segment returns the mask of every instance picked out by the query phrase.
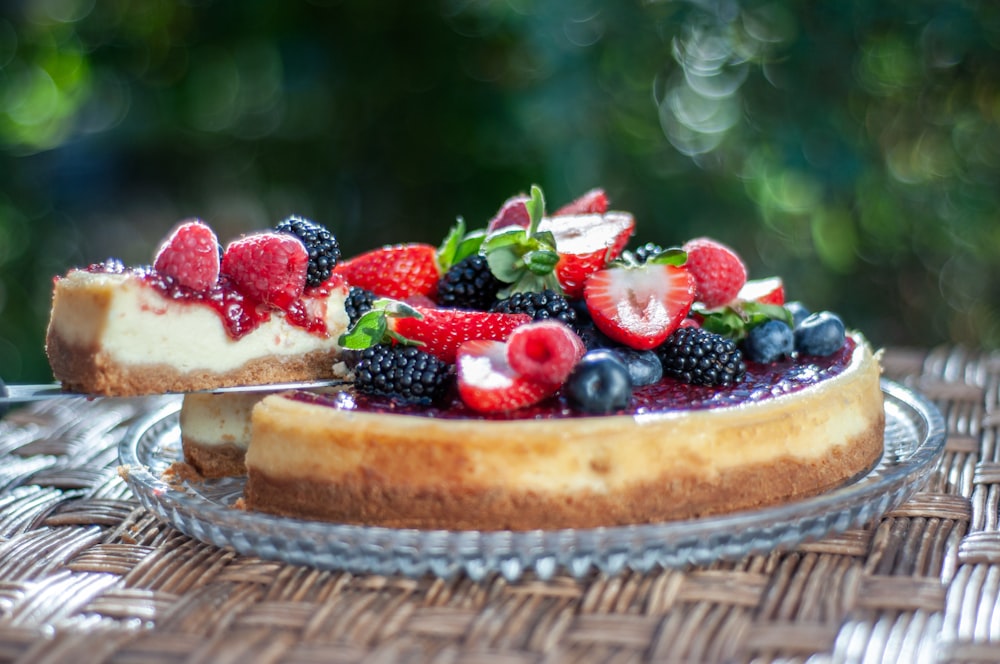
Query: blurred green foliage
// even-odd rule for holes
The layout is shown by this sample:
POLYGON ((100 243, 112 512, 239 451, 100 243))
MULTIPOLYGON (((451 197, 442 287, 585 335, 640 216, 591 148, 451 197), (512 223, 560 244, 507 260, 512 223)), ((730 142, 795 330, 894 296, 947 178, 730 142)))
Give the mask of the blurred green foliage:
POLYGON ((506 197, 538 183, 553 207, 594 186, 604 186, 616 207, 636 213, 639 242, 680 243, 695 235, 713 235, 740 250, 755 277, 782 274, 790 298, 840 312, 880 345, 953 343, 1000 347, 1000 5, 983 1, 700 0, 644 3, 444 0, 436 2, 227 2, 156 0, 23 0, 6 4, 0 22, 0 372, 9 382, 50 379, 42 348, 53 274, 112 256, 144 264, 174 222, 193 215, 208 220, 225 240, 298 212, 334 229, 348 254, 396 240, 437 242, 458 215, 475 225, 486 221, 506 197))

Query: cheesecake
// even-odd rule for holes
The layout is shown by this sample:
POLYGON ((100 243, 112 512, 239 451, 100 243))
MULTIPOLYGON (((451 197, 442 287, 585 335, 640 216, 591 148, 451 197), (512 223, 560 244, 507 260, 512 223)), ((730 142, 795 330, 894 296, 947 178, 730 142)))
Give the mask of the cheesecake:
MULTIPOLYGON (((68 390, 94 395, 125 396, 206 390, 239 385, 254 385, 329 378, 339 350, 337 340, 349 322, 343 307, 348 285, 341 277, 327 273, 312 286, 306 281, 309 264, 305 245, 289 234, 264 233, 246 238, 263 251, 243 260, 239 248, 243 242, 235 240, 229 267, 221 249, 206 241, 216 265, 193 274, 197 254, 184 263, 162 248, 153 266, 127 267, 115 259, 70 271, 54 279, 52 304, 46 339, 46 351, 54 376, 68 390), (273 243, 275 254, 289 249, 297 261, 269 269, 267 252, 273 243)), ((182 224, 190 235, 209 232, 204 225, 182 224)), ((175 253, 189 252, 189 243, 175 240, 164 247, 181 246, 175 253)))
POLYGON ((286 393, 265 397, 252 411, 251 439, 246 456, 245 506, 250 510, 300 518, 401 528, 499 530, 579 528, 662 522, 758 508, 823 493, 874 467, 882 453, 885 420, 878 359, 862 335, 855 333, 830 357, 789 359, 766 364, 748 362, 744 381, 727 388, 691 386, 669 378, 635 391, 628 409, 605 416, 582 416, 557 395, 533 407, 490 415, 469 410, 457 399, 439 407, 410 407, 347 389, 331 394, 286 393))

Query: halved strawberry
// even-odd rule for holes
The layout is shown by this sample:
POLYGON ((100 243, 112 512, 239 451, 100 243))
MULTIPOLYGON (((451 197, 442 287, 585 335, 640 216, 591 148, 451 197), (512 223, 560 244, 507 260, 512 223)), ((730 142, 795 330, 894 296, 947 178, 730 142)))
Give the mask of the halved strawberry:
POLYGON ((563 206, 555 211, 552 216, 572 215, 594 213, 603 214, 608 210, 609 202, 605 192, 602 188, 595 188, 588 191, 573 201, 563 206))
POLYGON ((738 293, 737 299, 743 301, 753 301, 764 304, 783 305, 785 302, 785 294, 781 277, 776 276, 767 278, 754 280, 748 280, 738 293))
POLYGON ((333 273, 343 276, 350 285, 368 290, 379 296, 400 299, 421 295, 432 298, 441 275, 437 262, 436 247, 421 242, 395 245, 389 245, 363 253, 340 263, 334 268, 333 273))
POLYGON ((631 214, 623 212, 610 212, 603 214, 566 214, 543 219, 538 228, 539 232, 552 232, 559 260, 555 268, 556 276, 567 297, 578 297, 582 294, 585 280, 591 274, 603 268, 621 253, 635 229, 635 220, 631 214))
POLYGON ((304 293, 308 266, 308 251, 299 239, 289 234, 266 232, 246 236, 233 241, 227 247, 221 260, 221 272, 229 276, 238 290, 256 300, 282 308, 286 308, 304 293))
POLYGON ((198 291, 207 290, 217 283, 220 271, 219 244, 215 233, 210 227, 198 220, 192 220, 178 225, 159 248, 154 260, 153 267, 160 274, 170 277, 183 286, 198 291))
POLYGON ((463 402, 474 410, 485 413, 510 411, 535 404, 559 389, 557 384, 537 382, 517 373, 508 365, 506 344, 500 341, 482 340, 470 340, 458 347, 456 367, 458 392, 463 402))
POLYGON ((584 291, 585 302, 596 326, 610 338, 638 350, 649 350, 659 345, 678 328, 689 312, 694 299, 694 280, 685 269, 672 265, 648 263, 640 266, 613 267, 596 272, 587 279, 584 291))
POLYGON ((490 340, 505 341, 513 330, 519 326, 531 322, 531 317, 525 314, 513 314, 415 306, 414 308, 422 317, 402 317, 389 319, 389 325, 394 333, 409 340, 423 342, 421 349, 447 362, 454 362, 458 347, 463 343, 470 340, 490 340))

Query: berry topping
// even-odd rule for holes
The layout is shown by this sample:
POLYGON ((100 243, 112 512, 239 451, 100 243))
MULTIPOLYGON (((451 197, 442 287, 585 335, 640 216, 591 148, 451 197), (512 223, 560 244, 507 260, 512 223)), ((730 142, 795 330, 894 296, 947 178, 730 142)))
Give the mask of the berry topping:
POLYGON ((531 292, 513 293, 507 298, 497 301, 490 307, 490 311, 505 313, 520 313, 528 315, 535 321, 553 319, 561 321, 571 328, 576 329, 577 320, 577 314, 566 298, 550 289, 546 289, 539 292, 531 292))
POLYGON ((196 291, 207 290, 217 283, 220 271, 219 243, 213 230, 202 222, 196 220, 180 224, 165 241, 156 254, 153 267, 160 274, 174 279, 178 284, 196 291))
POLYGON ((308 264, 308 254, 303 243, 293 236, 281 233, 259 233, 235 240, 228 245, 222 258, 221 272, 229 277, 238 290, 252 299, 281 308, 286 308, 304 293, 308 264))
POLYGON ((714 240, 707 238, 696 238, 685 243, 683 248, 687 255, 685 267, 693 276, 696 286, 696 299, 709 308, 723 306, 736 298, 747 279, 746 268, 739 256, 730 248, 714 240))
POLYGON ((483 413, 512 411, 537 403, 554 392, 559 385, 534 381, 518 373, 508 364, 506 344, 500 341, 482 340, 472 340, 464 343, 458 348, 456 364, 458 393, 463 402, 472 409, 483 413))
POLYGON ((608 210, 609 203, 606 194, 602 188, 596 188, 588 191, 573 201, 559 208, 552 216, 587 214, 592 213, 603 214, 608 210))
POLYGON ((585 351, 583 343, 575 333, 563 324, 555 321, 541 321, 527 324, 513 330, 507 341, 507 360, 512 369, 529 379, 540 382, 561 385, 585 351))
POLYGON ((345 299, 344 308, 349 320, 348 327, 352 327, 356 324, 363 314, 371 310, 374 302, 379 297, 370 291, 355 286, 351 286, 345 299))
POLYGON ((657 354, 653 350, 640 351, 624 347, 613 348, 613 350, 626 366, 628 370, 632 386, 640 387, 657 383, 663 378, 662 364, 657 354))
POLYGON ((764 304, 781 305, 785 304, 785 297, 783 284, 783 280, 779 277, 771 277, 763 279, 748 280, 740 290, 737 296, 738 300, 747 302, 748 301, 764 304))
POLYGON ((552 233, 559 259, 555 269, 557 280, 568 297, 578 297, 582 294, 586 277, 603 268, 620 254, 634 231, 635 221, 631 214, 620 212, 611 212, 604 214, 584 214, 555 216, 544 219, 539 225, 539 231, 552 233))
POLYGON ((595 350, 589 352, 579 361, 566 381, 564 390, 571 406, 578 411, 596 414, 608 414, 627 407, 632 397, 632 385, 628 368, 614 352, 609 350, 595 350))
POLYGON ((435 248, 429 244, 412 243, 386 246, 363 253, 340 263, 332 271, 344 277, 350 285, 366 289, 381 297, 401 299, 416 295, 432 296, 440 277, 435 248))
POLYGON ((309 256, 306 286, 311 287, 319 286, 329 278, 334 267, 340 259, 341 254, 338 242, 331 232, 321 225, 301 217, 292 216, 276 224, 275 231, 289 233, 297 237, 305 246, 309 256))
POLYGON ((718 334, 697 328, 681 328, 672 334, 657 350, 660 357, 665 375, 690 384, 709 386, 727 386, 741 381, 746 372, 741 352, 737 348, 735 342, 718 334))
POLYGON ((514 329, 531 321, 530 317, 522 314, 508 314, 416 306, 412 308, 420 315, 391 318, 389 322, 390 330, 397 336, 421 344, 422 349, 447 362, 455 362, 457 348, 467 340, 488 340, 505 341, 514 329))
POLYGON ((846 336, 845 327, 838 315, 825 311, 809 315, 794 329, 794 344, 797 351, 804 355, 825 356, 833 354, 843 346, 846 336))
POLYGON ((587 279, 584 297, 594 323, 607 336, 620 343, 639 350, 649 350, 659 345, 677 328, 687 315, 694 298, 694 284, 690 274, 684 269, 670 264, 648 263, 641 266, 613 267, 596 272, 587 279))
POLYGON ((768 363, 776 361, 791 354, 794 350, 794 341, 791 327, 784 321, 772 319, 750 329, 743 343, 743 348, 748 359, 755 362, 768 363))
POLYGON ((504 285, 492 273, 485 256, 474 254, 464 258, 447 270, 437 285, 437 301, 441 306, 480 310, 488 310, 497 300, 497 294, 504 285))
POLYGON ((430 404, 439 400, 446 393, 452 374, 452 366, 413 346, 394 346, 379 344, 361 351, 359 360, 354 369, 356 390, 363 393, 386 396, 407 403, 430 404))

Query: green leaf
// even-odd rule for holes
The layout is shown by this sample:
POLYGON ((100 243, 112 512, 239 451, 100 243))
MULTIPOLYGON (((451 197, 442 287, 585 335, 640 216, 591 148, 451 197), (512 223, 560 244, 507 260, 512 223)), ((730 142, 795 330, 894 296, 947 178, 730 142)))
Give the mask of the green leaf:
POLYGON ((419 319, 423 317, 419 311, 406 303, 387 298, 379 298, 374 301, 371 309, 363 314, 352 328, 338 338, 338 344, 344 348, 352 350, 363 350, 372 346, 392 340, 402 343, 414 345, 422 345, 422 343, 410 340, 399 335, 389 328, 388 318, 398 318, 411 317, 419 319))
POLYGON ((388 328, 385 313, 381 310, 372 309, 361 316, 354 326, 347 332, 341 335, 337 342, 344 348, 354 350, 362 350, 381 343, 385 336, 388 328))
POLYGON ((510 247, 504 247, 499 249, 490 251, 486 255, 486 259, 491 271, 497 279, 505 283, 516 283, 524 271, 524 265, 519 254, 510 247))
POLYGON ((530 190, 530 198, 526 203, 526 208, 531 219, 528 231, 528 237, 532 236, 535 232, 545 213, 545 205, 544 196, 540 187, 533 184, 530 190))
POLYGON ((443 274, 451 267, 465 258, 478 252, 486 234, 485 229, 479 229, 466 233, 466 225, 463 217, 458 217, 455 224, 450 230, 437 251, 437 262, 440 270, 443 274))
POLYGON ((668 265, 681 266, 685 264, 687 260, 687 254, 684 250, 677 248, 668 248, 648 259, 645 263, 650 264, 668 265))
POLYGON ((551 273, 558 262, 559 256, 556 252, 543 249, 528 252, 523 258, 523 262, 532 273, 543 276, 551 273))
POLYGON ((480 251, 488 256, 492 252, 502 248, 520 244, 525 241, 524 229, 517 227, 508 227, 488 236, 481 244, 480 251))

